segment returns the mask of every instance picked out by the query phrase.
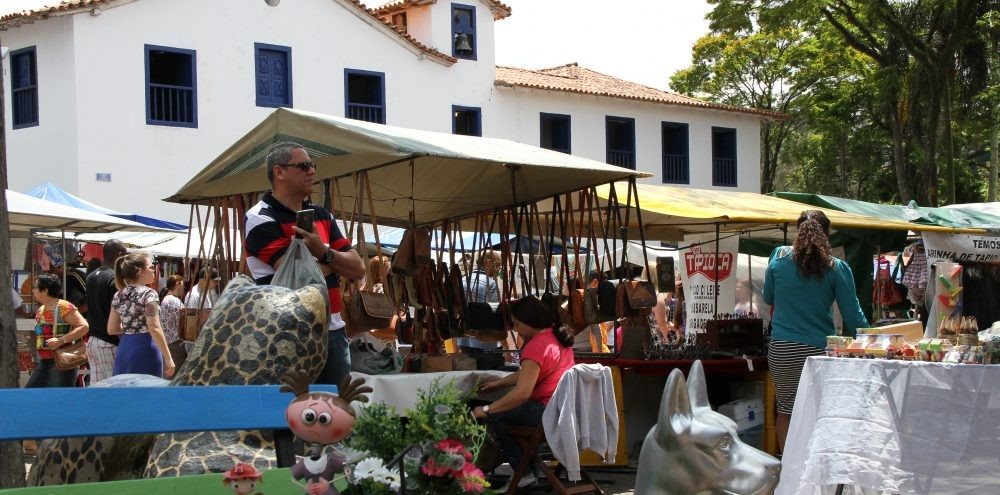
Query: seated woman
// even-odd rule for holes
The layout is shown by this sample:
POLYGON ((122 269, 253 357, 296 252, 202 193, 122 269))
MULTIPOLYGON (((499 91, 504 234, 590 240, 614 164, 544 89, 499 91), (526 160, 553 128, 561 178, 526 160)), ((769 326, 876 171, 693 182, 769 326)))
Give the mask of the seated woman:
MULTIPOLYGON (((515 330, 525 343, 521 353, 520 370, 502 378, 488 379, 481 383, 479 390, 483 392, 513 386, 507 394, 491 404, 474 408, 473 415, 478 418, 486 418, 512 468, 517 468, 521 461, 522 451, 506 430, 506 426, 536 426, 541 423, 543 411, 553 394, 560 379, 575 363, 572 347, 574 336, 552 320, 548 308, 536 297, 529 295, 514 301, 510 308, 515 330)), ((534 477, 526 475, 518 485, 523 485, 534 481, 534 477)))

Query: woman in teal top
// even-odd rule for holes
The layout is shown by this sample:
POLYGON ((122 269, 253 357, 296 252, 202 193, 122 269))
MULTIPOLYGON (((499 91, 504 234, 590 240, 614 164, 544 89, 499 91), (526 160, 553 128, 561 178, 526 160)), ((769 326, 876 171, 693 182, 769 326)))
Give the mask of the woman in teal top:
POLYGON ((846 263, 832 256, 829 240, 830 221, 821 211, 808 210, 801 213, 797 222, 798 232, 792 247, 780 246, 773 251, 765 276, 763 295, 764 301, 774 307, 771 322, 771 340, 768 352, 768 365, 774 379, 778 415, 776 423, 779 447, 783 450, 799 380, 806 357, 824 355, 827 336, 836 334, 830 305, 836 300, 843 319, 843 335, 856 336, 856 328, 869 326, 857 298, 851 269, 846 263))

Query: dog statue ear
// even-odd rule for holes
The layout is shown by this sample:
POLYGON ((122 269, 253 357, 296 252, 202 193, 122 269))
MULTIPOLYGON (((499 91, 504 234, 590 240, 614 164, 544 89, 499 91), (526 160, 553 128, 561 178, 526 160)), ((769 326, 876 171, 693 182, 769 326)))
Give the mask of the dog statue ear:
POLYGON ((666 446, 677 446, 680 442, 680 437, 689 436, 692 422, 692 411, 683 374, 680 370, 674 369, 669 376, 665 387, 665 391, 661 402, 657 426, 659 441, 666 446))
POLYGON ((711 408, 708 398, 706 381, 703 366, 700 360, 696 360, 692 365, 687 378, 688 393, 691 404, 693 410, 698 410, 704 408, 711 408))

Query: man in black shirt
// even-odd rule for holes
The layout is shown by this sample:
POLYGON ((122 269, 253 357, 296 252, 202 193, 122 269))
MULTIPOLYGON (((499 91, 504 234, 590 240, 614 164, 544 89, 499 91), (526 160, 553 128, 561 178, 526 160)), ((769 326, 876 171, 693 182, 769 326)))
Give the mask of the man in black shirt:
POLYGON ((119 240, 108 240, 103 247, 103 265, 89 274, 86 280, 88 313, 86 317, 90 328, 90 338, 87 343, 90 372, 90 383, 94 384, 111 376, 119 337, 108 335, 107 324, 111 308, 111 301, 116 291, 114 267, 116 259, 128 253, 125 245, 119 240))

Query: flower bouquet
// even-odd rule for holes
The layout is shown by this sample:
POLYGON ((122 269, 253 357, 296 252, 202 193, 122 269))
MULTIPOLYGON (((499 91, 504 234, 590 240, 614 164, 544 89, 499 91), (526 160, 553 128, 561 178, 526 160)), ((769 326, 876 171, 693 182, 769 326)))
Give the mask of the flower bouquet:
POLYGON ((398 493, 401 488, 410 493, 441 495, 473 493, 491 493, 483 472, 475 464, 475 459, 486 436, 486 428, 477 422, 466 405, 469 396, 460 392, 450 383, 442 385, 436 380, 428 390, 420 392, 415 407, 406 411, 405 424, 391 405, 374 404, 362 410, 354 427, 352 436, 346 440, 345 456, 348 466, 345 470, 349 494, 380 495, 398 493))

